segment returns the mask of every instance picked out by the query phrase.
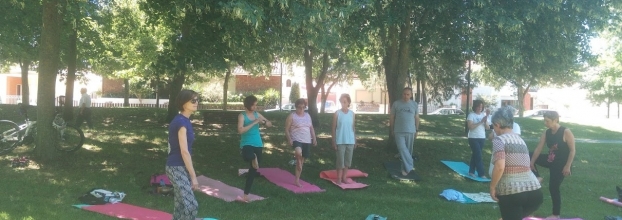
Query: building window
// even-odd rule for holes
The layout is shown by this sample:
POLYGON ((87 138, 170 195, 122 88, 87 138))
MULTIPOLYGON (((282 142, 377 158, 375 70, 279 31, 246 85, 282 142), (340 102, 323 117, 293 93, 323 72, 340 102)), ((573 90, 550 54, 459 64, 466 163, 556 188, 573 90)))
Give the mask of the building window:
POLYGON ((292 84, 290 79, 289 78, 286 82, 286 87, 291 87, 291 83, 292 84))
POLYGON ((19 96, 23 95, 22 94, 22 86, 23 85, 20 84, 16 85, 16 94, 19 96))

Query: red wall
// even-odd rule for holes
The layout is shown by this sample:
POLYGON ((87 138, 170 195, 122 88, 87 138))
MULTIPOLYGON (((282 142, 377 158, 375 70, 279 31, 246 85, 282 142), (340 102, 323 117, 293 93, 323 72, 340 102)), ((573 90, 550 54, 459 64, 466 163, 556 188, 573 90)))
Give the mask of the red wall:
POLYGON ((6 94, 9 95, 18 95, 17 90, 17 85, 21 85, 22 83, 21 77, 7 77, 7 83, 6 94))
POLYGON ((268 88, 272 88, 278 91, 281 86, 281 76, 272 76, 268 77, 260 76, 255 77, 246 75, 236 75, 236 79, 235 83, 236 93, 249 93, 267 90, 268 88))

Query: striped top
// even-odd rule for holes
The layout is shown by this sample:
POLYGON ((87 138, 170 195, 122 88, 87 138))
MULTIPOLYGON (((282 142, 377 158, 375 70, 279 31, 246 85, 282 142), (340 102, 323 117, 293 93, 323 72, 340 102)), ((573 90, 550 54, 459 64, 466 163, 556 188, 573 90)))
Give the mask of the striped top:
POLYGON ((498 136, 493 139, 493 163, 501 159, 505 159, 505 168, 500 180, 496 188, 498 195, 510 195, 539 189, 541 186, 535 175, 532 172, 530 168, 530 160, 529 151, 523 139, 519 135, 511 133, 498 136))
POLYGON ((296 141, 302 143, 312 143, 311 135, 311 131, 312 123, 310 115, 306 111, 301 117, 295 112, 291 113, 292 119, 292 123, 289 129, 290 131, 290 137, 292 141, 296 141))

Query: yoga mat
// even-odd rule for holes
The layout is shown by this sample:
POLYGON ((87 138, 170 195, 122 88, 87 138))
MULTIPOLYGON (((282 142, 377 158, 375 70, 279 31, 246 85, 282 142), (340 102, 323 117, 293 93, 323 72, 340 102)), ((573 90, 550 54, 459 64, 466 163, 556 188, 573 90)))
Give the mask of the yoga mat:
POLYGON ((600 197, 600 200, 604 202, 608 202, 607 203, 621 207, 622 207, 622 202, 618 201, 618 199, 611 199, 604 197, 600 197))
MULTIPOLYGON (((199 184, 199 190, 207 195, 215 197, 223 200, 228 202, 232 202, 236 200, 240 195, 240 198, 244 194, 243 190, 228 185, 220 181, 209 178, 202 175, 197 177, 197 180, 199 184)), ((249 194, 249 198, 250 202, 255 201, 262 200, 265 198, 253 194, 249 194)))
POLYGON ((449 161, 441 160, 441 162, 457 173, 461 176, 480 182, 490 182, 491 180, 486 178, 474 177, 473 177, 468 174, 469 170, 469 166, 463 162, 449 161))
POLYGON ((387 170, 392 178, 402 181, 418 181, 422 179, 413 171, 412 171, 406 176, 402 176, 401 171, 401 162, 397 161, 391 161, 387 162, 384 162, 384 165, 387 170))
MULTIPOLYGON (((546 220, 546 218, 536 217, 527 217, 523 218, 523 220, 546 220)), ((584 220, 580 218, 558 218, 560 219, 556 219, 559 220, 584 220)))
MULTIPOLYGON (((114 217, 121 219, 144 220, 168 220, 172 219, 172 215, 168 213, 132 205, 123 203, 114 203, 116 204, 92 205, 74 205, 74 207, 114 217)), ((210 218, 196 218, 202 220, 214 220, 216 219, 210 218)))
POLYGON ((361 183, 356 182, 351 178, 356 177, 366 177, 369 175, 367 174, 355 169, 349 169, 346 175, 347 179, 349 183, 345 183, 337 184, 337 179, 338 179, 336 170, 329 170, 320 172, 320 178, 325 179, 330 181, 334 184, 343 189, 358 189, 367 187, 368 185, 361 183))
POLYGON ((496 201, 494 201, 490 195, 490 193, 481 192, 479 193, 463 193, 463 195, 476 202, 481 203, 485 203, 483 202, 490 203, 496 203, 496 201))
POLYGON ((383 217, 375 214, 371 214, 367 216, 365 220, 387 220, 387 217, 383 217))
POLYGON ((306 182, 301 179, 300 183, 303 187, 299 187, 294 184, 295 176, 287 171, 283 170, 279 168, 259 168, 258 170, 261 174, 263 176, 268 180, 276 185, 298 194, 305 193, 324 192, 326 190, 321 189, 317 186, 306 182))

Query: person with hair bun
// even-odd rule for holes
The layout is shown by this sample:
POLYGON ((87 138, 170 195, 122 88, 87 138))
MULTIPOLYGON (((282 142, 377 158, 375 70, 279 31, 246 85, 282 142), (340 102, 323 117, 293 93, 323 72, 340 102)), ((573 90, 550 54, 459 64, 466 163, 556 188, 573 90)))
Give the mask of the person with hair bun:
POLYGON ((497 136, 493 140, 493 158, 494 168, 491 177, 490 190, 490 194, 494 201, 498 201, 499 208, 503 220, 520 220, 530 215, 538 209, 542 203, 543 197, 540 183, 530 168, 530 162, 529 151, 527 146, 523 139, 512 131, 513 125, 513 111, 509 108, 501 108, 494 113, 491 120, 493 125, 493 129, 497 136))
POLYGON ((255 177, 258 175, 257 170, 262 159, 263 143, 259 129, 259 125, 262 124, 267 127, 272 127, 272 123, 262 115, 256 111, 257 103, 258 99, 253 95, 248 95, 243 101, 245 111, 239 114, 237 128, 239 134, 241 134, 240 147, 243 160, 250 163, 249 170, 246 177, 246 181, 244 190, 244 194, 242 197, 238 197, 237 200, 241 202, 250 202, 249 197, 250 191, 255 177))
POLYGON ((543 132, 536 148, 531 155, 531 168, 540 181, 542 181, 537 169, 536 165, 544 167, 550 170, 549 190, 553 205, 552 210, 552 215, 546 219, 558 219, 561 211, 561 197, 560 186, 565 177, 571 175, 571 167, 575 154, 575 139, 573 133, 568 129, 559 124, 559 114, 555 111, 549 111, 544 113, 544 124, 548 129, 543 132), (545 143, 548 148, 548 154, 540 154, 545 143))
POLYGON ((353 151, 356 147, 355 128, 355 113, 349 109, 351 102, 350 94, 342 94, 339 99, 341 105, 341 109, 335 112, 333 116, 332 129, 332 145, 336 152, 337 184, 348 183, 347 176, 348 168, 351 167, 353 151))

